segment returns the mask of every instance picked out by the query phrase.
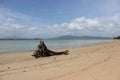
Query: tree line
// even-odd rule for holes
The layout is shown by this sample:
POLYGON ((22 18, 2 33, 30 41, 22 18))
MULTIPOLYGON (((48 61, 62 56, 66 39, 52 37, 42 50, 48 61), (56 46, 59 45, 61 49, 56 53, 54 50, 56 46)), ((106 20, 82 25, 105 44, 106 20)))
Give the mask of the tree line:
POLYGON ((114 37, 113 39, 120 39, 120 36, 116 36, 118 37, 114 37))

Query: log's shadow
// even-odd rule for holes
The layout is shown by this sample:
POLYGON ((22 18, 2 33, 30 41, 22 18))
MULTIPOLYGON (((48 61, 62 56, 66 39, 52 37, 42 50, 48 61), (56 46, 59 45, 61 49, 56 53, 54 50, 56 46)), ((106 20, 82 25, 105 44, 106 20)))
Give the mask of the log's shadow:
POLYGON ((44 41, 41 40, 38 46, 38 49, 34 51, 32 56, 34 56, 36 58, 43 57, 47 57, 55 55, 60 55, 65 54, 63 55, 68 55, 69 50, 62 51, 60 52, 53 51, 48 49, 44 42, 44 41))

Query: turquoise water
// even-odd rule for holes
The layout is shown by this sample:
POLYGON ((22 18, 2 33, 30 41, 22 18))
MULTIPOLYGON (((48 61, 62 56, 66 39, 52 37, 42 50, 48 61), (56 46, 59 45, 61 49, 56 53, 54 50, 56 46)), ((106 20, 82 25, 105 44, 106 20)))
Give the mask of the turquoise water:
MULTIPOLYGON (((39 40, 0 40, 0 53, 9 52, 24 51, 33 50, 37 49, 37 45, 39 44, 39 40)), ((101 42, 111 41, 109 40, 45 40, 45 42, 49 49, 63 48, 72 47, 82 46, 86 45, 93 44, 101 42)))

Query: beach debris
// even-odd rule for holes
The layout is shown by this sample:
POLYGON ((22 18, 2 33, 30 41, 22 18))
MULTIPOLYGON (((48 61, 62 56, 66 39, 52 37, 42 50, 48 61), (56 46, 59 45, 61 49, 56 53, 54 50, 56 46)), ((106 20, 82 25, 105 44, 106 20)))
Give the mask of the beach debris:
POLYGON ((32 56, 36 57, 34 58, 44 57, 48 57, 54 55, 62 55, 60 54, 68 55, 69 50, 62 51, 60 52, 56 52, 48 49, 44 42, 44 41, 41 40, 38 46, 38 49, 34 51, 32 56))

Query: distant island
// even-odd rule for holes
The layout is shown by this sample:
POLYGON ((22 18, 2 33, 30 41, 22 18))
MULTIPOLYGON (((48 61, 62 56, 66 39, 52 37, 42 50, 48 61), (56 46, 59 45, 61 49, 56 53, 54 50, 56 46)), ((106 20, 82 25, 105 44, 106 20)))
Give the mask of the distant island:
POLYGON ((110 37, 105 37, 93 36, 75 36, 69 35, 65 35, 63 36, 62 36, 54 38, 49 38, 52 39, 113 39, 110 37))
POLYGON ((65 35, 63 36, 52 38, 45 39, 43 38, 1 38, 0 40, 46 40, 59 39, 114 39, 110 37, 106 37, 92 36, 77 36, 69 35, 65 35))

